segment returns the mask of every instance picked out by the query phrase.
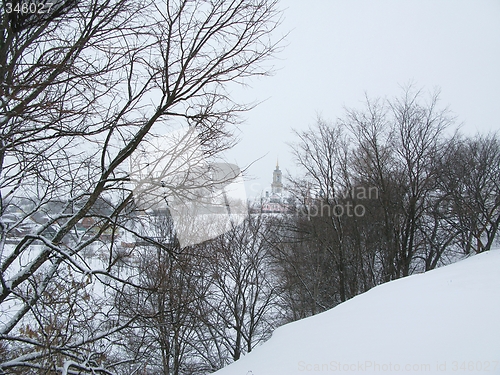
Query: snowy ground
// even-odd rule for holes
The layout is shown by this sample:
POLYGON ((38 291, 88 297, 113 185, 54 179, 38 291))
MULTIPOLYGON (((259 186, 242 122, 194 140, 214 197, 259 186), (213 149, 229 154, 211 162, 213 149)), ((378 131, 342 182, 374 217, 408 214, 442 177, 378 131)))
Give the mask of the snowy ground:
POLYGON ((305 374, 500 374, 500 250, 494 250, 442 268, 381 285, 326 312, 279 328, 275 331, 271 339, 238 361, 215 373, 219 375, 282 375, 305 374))

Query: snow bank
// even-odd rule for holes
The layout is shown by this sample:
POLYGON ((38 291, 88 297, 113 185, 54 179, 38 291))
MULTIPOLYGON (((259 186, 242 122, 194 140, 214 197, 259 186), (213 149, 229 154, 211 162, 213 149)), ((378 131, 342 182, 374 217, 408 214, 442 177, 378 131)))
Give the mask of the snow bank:
POLYGON ((324 313, 280 327, 274 333, 271 339, 238 361, 215 373, 221 375, 365 374, 500 374, 500 250, 493 250, 427 273, 415 275, 378 286, 324 313))

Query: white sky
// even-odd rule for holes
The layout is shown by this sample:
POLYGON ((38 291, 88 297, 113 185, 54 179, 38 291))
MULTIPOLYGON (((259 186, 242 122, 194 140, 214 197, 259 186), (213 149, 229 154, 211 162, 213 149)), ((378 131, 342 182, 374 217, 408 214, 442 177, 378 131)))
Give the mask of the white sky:
POLYGON ((289 31, 285 48, 273 62, 277 69, 275 76, 252 80, 251 87, 234 92, 235 99, 247 102, 266 100, 246 115, 246 122, 241 127, 240 144, 228 154, 228 160, 244 167, 262 156, 249 170, 249 176, 255 179, 247 184, 247 195, 254 196, 261 190, 269 190, 277 156, 282 170, 296 171, 286 142, 295 141, 290 129, 304 129, 313 124, 318 116, 333 121, 344 115, 343 108, 361 106, 365 92, 371 97, 394 97, 401 93, 401 86, 413 81, 418 88, 430 91, 437 87, 441 89, 441 104, 449 107, 463 125, 462 132, 469 134, 500 130, 500 1, 496 0, 307 0, 282 0, 281 7, 285 9, 284 18, 277 37, 289 31))

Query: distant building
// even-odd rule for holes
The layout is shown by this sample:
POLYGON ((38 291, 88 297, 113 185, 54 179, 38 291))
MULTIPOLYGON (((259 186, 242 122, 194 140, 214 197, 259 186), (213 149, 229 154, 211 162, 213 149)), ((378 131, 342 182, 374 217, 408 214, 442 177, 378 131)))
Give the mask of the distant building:
POLYGON ((267 190, 264 197, 261 197, 260 201, 252 211, 256 212, 269 213, 276 213, 281 214, 290 212, 291 208, 290 199, 286 193, 286 187, 284 187, 282 179, 282 172, 277 161, 275 170, 273 172, 273 177, 271 185, 271 195, 267 190))

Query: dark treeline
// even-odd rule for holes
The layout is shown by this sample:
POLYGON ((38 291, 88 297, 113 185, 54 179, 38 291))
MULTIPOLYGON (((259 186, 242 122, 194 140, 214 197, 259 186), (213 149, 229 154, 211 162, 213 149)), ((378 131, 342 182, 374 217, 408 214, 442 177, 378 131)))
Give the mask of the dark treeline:
POLYGON ((333 124, 319 120, 315 126, 304 132, 297 132, 298 142, 291 146, 296 160, 305 173, 301 178, 291 177, 291 189, 299 203, 297 213, 287 220, 288 233, 294 240, 278 249, 282 277, 288 288, 289 319, 295 319, 320 312, 365 291, 378 284, 445 265, 469 255, 489 250, 494 245, 500 221, 500 141, 496 133, 466 138, 454 130, 454 123, 448 111, 439 109, 437 95, 427 97, 409 87, 400 98, 388 101, 367 99, 365 109, 347 110, 345 116, 333 124))

